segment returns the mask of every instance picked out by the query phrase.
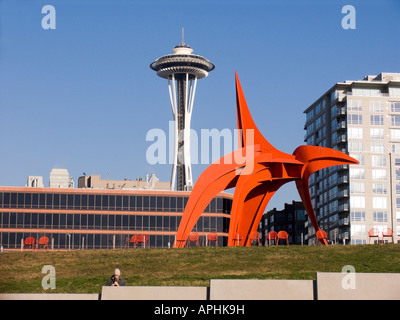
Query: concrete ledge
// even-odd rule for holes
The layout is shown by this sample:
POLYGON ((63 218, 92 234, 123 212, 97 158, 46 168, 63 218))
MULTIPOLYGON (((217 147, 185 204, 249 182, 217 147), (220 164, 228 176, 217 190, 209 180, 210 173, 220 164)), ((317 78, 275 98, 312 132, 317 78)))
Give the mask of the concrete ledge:
POLYGON ((210 280, 210 300, 313 300, 314 298, 313 280, 210 280))
POLYGON ((400 273, 355 273, 317 273, 317 299, 320 300, 400 300, 400 273))
POLYGON ((102 291, 101 300, 207 300, 207 287, 179 287, 165 286, 167 287, 159 286, 131 286, 119 287, 103 286, 102 291))
POLYGON ((0 300, 99 300, 99 294, 65 294, 59 293, 61 294, 42 293, 44 294, 0 294, 0 300))

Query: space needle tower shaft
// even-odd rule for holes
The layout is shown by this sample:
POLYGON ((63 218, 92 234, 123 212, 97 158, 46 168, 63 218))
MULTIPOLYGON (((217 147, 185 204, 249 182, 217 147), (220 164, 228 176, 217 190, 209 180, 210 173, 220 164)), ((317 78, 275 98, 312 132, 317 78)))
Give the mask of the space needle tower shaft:
POLYGON ((174 119, 174 159, 171 177, 171 190, 175 189, 179 191, 192 190, 193 182, 190 153, 190 136, 191 120, 195 95, 197 80, 206 77, 215 67, 210 61, 201 56, 192 54, 193 50, 188 45, 184 43, 184 31, 182 27, 182 42, 173 49, 173 54, 166 55, 159 58, 150 65, 151 69, 155 70, 159 76, 168 80, 169 93, 172 111, 174 119))

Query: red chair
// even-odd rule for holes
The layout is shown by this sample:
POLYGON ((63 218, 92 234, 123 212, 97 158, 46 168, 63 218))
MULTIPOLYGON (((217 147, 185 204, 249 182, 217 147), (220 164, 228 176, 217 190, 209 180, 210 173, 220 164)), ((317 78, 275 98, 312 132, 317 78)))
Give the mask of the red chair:
POLYGON ((233 239, 234 242, 236 242, 235 246, 239 246, 243 245, 240 243, 243 241, 243 237, 240 233, 236 233, 233 239))
POLYGON ((34 244, 35 246, 35 238, 31 237, 29 237, 25 239, 24 244, 24 248, 30 246, 33 250, 35 249, 34 244))
POLYGON ((289 245, 289 241, 288 240, 289 234, 285 231, 279 231, 277 235, 277 245, 279 245, 279 241, 282 240, 286 240, 286 245, 289 245))
POLYGON ((258 242, 258 246, 260 246, 260 233, 256 231, 252 231, 254 232, 251 232, 250 237, 251 245, 253 242, 254 241, 258 242))
POLYGON ((138 243, 138 235, 133 235, 130 241, 129 242, 128 246, 129 248, 129 244, 133 244, 134 248, 136 248, 138 243))
POLYGON ((392 243, 394 243, 393 234, 393 230, 389 228, 387 228, 383 230, 382 235, 382 243, 384 243, 384 238, 387 237, 391 238, 392 239, 392 243))
POLYGON ((218 247, 218 237, 217 233, 209 233, 207 236, 208 247, 210 244, 210 242, 215 242, 216 247, 218 247))
POLYGON ((326 231, 322 230, 318 230, 316 234, 318 241, 317 240, 317 245, 321 242, 318 240, 327 240, 327 238, 328 236, 326 231))
POLYGON ((136 239, 136 241, 139 247, 140 247, 142 243, 144 244, 144 248, 148 248, 148 235, 146 234, 141 234, 143 235, 138 235, 136 239))
POLYGON ((276 246, 277 244, 277 232, 275 231, 270 231, 269 233, 268 231, 266 242, 266 246, 268 242, 269 247, 271 244, 271 240, 274 240, 276 246))
POLYGON ((39 246, 43 246, 46 249, 48 249, 49 238, 45 236, 44 236, 40 238, 38 244, 39 249, 41 247, 39 246))
POLYGON ((196 232, 194 232, 190 234, 189 239, 189 243, 188 243, 190 247, 190 242, 196 242, 196 246, 197 246, 201 245, 199 243, 199 234, 196 232))
POLYGON ((371 228, 368 233, 369 238, 369 242, 370 244, 370 239, 372 238, 376 238, 378 239, 378 243, 380 243, 380 238, 379 240, 380 232, 377 228, 371 228))

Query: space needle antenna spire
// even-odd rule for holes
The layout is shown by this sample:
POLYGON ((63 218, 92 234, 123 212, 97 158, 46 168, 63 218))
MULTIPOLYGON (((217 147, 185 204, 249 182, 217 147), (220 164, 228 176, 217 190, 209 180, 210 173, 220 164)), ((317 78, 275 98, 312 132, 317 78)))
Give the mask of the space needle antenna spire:
POLYGON ((197 80, 206 77, 216 67, 210 61, 203 57, 198 55, 192 54, 193 50, 190 46, 184 43, 184 28, 182 25, 182 42, 173 49, 173 54, 166 55, 159 58, 150 65, 151 69, 157 72, 158 76, 168 80, 169 93, 172 111, 174 119, 174 150, 173 165, 171 177, 171 190, 186 191, 191 191, 194 184, 192 175, 191 162, 190 135, 191 119, 196 88, 197 80))

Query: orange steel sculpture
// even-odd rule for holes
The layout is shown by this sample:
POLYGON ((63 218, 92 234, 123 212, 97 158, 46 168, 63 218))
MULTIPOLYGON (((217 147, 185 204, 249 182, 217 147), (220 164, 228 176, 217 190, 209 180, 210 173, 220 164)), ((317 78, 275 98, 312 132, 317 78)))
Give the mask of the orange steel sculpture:
POLYGON ((317 239, 323 244, 327 245, 327 241, 323 231, 319 228, 309 193, 309 185, 308 181, 311 174, 326 167, 348 164, 358 164, 358 161, 343 153, 333 149, 315 146, 300 146, 294 151, 293 155, 287 154, 276 149, 265 139, 256 126, 249 111, 238 77, 236 72, 237 125, 240 133, 239 138, 238 149, 210 165, 200 176, 195 184, 182 217, 176 237, 175 247, 183 247, 190 233, 201 215, 211 200, 221 191, 235 187, 231 212, 228 242, 228 246, 235 246, 235 240, 243 239, 239 245, 251 246, 251 233, 257 230, 258 226, 269 200, 280 187, 287 182, 294 181, 309 218, 316 232, 317 239))

